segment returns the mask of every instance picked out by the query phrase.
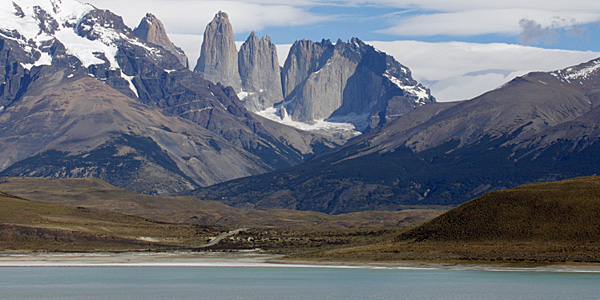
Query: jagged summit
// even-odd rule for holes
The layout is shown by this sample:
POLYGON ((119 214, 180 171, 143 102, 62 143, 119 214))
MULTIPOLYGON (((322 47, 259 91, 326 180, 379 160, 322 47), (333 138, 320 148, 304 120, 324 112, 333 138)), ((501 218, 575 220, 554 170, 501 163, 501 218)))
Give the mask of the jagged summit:
POLYGON ((177 47, 171 42, 161 21, 154 15, 148 12, 145 17, 141 20, 139 24, 133 31, 134 35, 143 40, 161 46, 176 56, 179 60, 181 64, 187 68, 189 66, 187 57, 183 51, 183 50, 177 47))
POLYGON ((290 50, 283 68, 279 67, 276 46, 266 34, 261 39, 252 31, 236 55, 232 28, 226 13, 220 11, 206 28, 200 58, 195 70, 206 79, 233 87, 246 108, 266 118, 305 130, 318 131, 346 139, 388 122, 424 104, 435 101, 429 90, 412 78, 410 70, 389 56, 356 38, 346 42, 339 40, 334 44, 329 40, 318 42, 307 40, 296 41, 290 50))
POLYGON ((318 120, 328 120, 352 124, 360 131, 365 131, 394 119, 424 104, 435 101, 429 90, 414 80, 408 68, 402 65, 393 58, 356 38, 352 38, 349 42, 338 41, 334 44, 327 40, 315 43, 309 40, 297 41, 291 48, 282 71, 282 81, 285 98, 283 105, 292 120, 308 123, 318 120))
POLYGON ((158 43, 169 41, 155 16, 147 15, 138 28, 139 39, 117 14, 72 0, 16 0, 8 5, 0 5, 0 173, 19 176, 74 177, 100 176, 117 185, 148 193, 175 192, 290 166, 330 144, 326 139, 259 119, 248 112, 229 87, 213 84, 183 66, 177 57, 158 43))
POLYGON ((253 111, 260 111, 272 107, 276 103, 281 102, 283 98, 281 83, 281 78, 276 46, 266 34, 259 40, 254 31, 248 38, 240 48, 238 55, 239 71, 242 82, 243 93, 241 95, 246 107, 253 111))
POLYGON ((242 86, 238 66, 238 56, 234 38, 232 26, 229 20, 227 13, 219 11, 211 22, 206 27, 201 48, 201 53, 196 66, 194 72, 198 73, 204 78, 213 82, 233 87, 236 92, 240 92, 242 86))
POLYGON ((129 68, 130 62, 120 59, 119 56, 125 55, 121 50, 126 48, 132 50, 137 49, 137 56, 144 56, 149 58, 155 63, 166 69, 179 69, 178 63, 165 58, 171 56, 165 50, 141 43, 133 34, 132 30, 125 25, 122 18, 107 10, 98 9, 91 5, 72 0, 43 0, 39 1, 23 0, 15 0, 11 6, 5 6, 0 9, 0 36, 8 39, 26 50, 23 57, 19 57, 20 64, 12 72, 25 73, 35 67, 53 65, 69 67, 75 70, 88 72, 98 79, 106 81, 121 92, 131 97, 141 96, 133 80, 136 70, 129 68))

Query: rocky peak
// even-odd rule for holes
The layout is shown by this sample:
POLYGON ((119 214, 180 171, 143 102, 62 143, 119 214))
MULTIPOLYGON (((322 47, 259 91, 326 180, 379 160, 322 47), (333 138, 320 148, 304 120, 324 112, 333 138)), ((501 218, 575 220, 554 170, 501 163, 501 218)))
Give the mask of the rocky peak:
POLYGON ((204 37, 201 48, 201 53, 196 66, 194 72, 201 74, 203 78, 216 83, 220 83, 226 86, 232 86, 236 92, 240 92, 242 86, 238 66, 238 55, 235 44, 232 26, 226 13, 221 11, 216 14, 214 18, 207 26, 204 33, 204 37))
POLYGON ((298 40, 291 47, 282 71, 282 80, 283 92, 285 97, 289 96, 295 88, 302 82, 307 79, 310 74, 320 69, 327 61, 333 53, 333 45, 330 40, 324 40, 316 43, 310 40, 298 40))
POLYGON ((283 99, 283 95, 281 85, 281 78, 276 46, 272 42, 266 34, 259 40, 253 31, 240 49, 238 55, 239 67, 239 71, 242 82, 242 86, 244 93, 240 95, 243 99, 245 106, 252 111, 259 111, 273 106, 273 104, 279 102, 283 99))
POLYGON ((59 27, 60 27, 58 23, 50 14, 40 7, 35 5, 34 9, 35 17, 38 21, 39 19, 39 24, 41 31, 49 35, 53 35, 59 27))
POLYGON ((133 31, 134 35, 139 38, 150 43, 163 47, 166 50, 170 52, 177 57, 181 64, 187 68, 189 66, 187 57, 183 51, 183 50, 177 47, 171 42, 161 21, 154 15, 150 13, 147 13, 140 23, 133 31))
POLYGON ((88 13, 81 19, 77 25, 76 30, 79 36, 86 38, 93 41, 99 39, 107 39, 106 33, 110 30, 111 31, 120 33, 127 37, 132 37, 133 35, 130 28, 126 26, 121 16, 115 14, 108 10, 94 9, 88 13))
POLYGON ((20 6, 14 2, 12 2, 13 6, 15 9, 15 10, 14 14, 20 18, 24 18, 25 16, 25 14, 20 6))
POLYGON ((292 120, 307 123, 324 120, 353 124, 358 131, 366 131, 396 118, 425 103, 434 101, 429 91, 412 79, 408 70, 390 56, 373 48, 356 38, 352 38, 349 42, 337 41, 334 46, 328 39, 318 43, 305 40, 296 42, 291 48, 282 72, 282 81, 285 97, 283 104, 292 120))

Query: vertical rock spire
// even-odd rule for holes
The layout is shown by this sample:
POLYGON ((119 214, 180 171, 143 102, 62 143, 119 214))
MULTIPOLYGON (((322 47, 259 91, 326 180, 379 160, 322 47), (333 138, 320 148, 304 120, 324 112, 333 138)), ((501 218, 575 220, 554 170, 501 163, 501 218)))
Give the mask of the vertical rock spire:
POLYGON ((239 70, 242 82, 242 89, 248 93, 244 101, 245 106, 252 111, 259 111, 273 106, 273 104, 283 100, 283 94, 281 86, 281 79, 280 70, 276 47, 266 34, 259 40, 253 31, 238 52, 239 70))
POLYGON ((188 59, 183 50, 177 47, 171 42, 166 33, 166 31, 161 21, 157 17, 150 13, 147 13, 138 26, 133 31, 134 35, 141 39, 162 47, 176 56, 182 65, 187 68, 189 66, 188 59))
POLYGON ((207 26, 204 33, 204 37, 201 48, 201 53, 196 66, 194 72, 201 74, 205 79, 228 86, 232 86, 236 92, 240 92, 242 88, 240 76, 238 68, 238 56, 235 44, 233 32, 231 24, 226 13, 220 11, 207 26))

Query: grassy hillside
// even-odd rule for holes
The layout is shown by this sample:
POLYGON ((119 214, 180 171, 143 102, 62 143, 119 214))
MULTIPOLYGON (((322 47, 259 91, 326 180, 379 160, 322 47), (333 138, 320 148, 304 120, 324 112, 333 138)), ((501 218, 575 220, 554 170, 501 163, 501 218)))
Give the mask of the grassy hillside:
POLYGON ((190 225, 181 225, 169 224, 132 216, 77 207, 73 207, 35 202, 0 192, 0 250, 14 249, 23 250, 77 251, 110 250, 163 249, 176 249, 180 246, 195 246, 204 244, 208 238, 219 233, 219 229, 190 225))
MULTIPOLYGON (((87 251, 184 250, 201 246, 214 237, 232 229, 230 228, 177 223, 168 223, 96 209, 37 202, 0 192, 0 250, 87 251)), ((276 253, 290 253, 310 251, 316 249, 333 249, 341 246, 373 244, 396 236, 409 227, 329 229, 321 224, 316 223, 309 227, 293 228, 287 227, 247 229, 211 247, 212 250, 261 249, 276 253)), ((349 223, 345 223, 344 219, 336 219, 338 225, 358 224, 361 220, 378 227, 382 226, 381 218, 385 216, 385 212, 373 212, 369 214, 365 213, 358 217, 351 215, 343 216, 349 223)), ((290 211, 278 211, 278 217, 289 216, 287 221, 293 223, 298 221, 309 222, 307 212, 302 212, 299 216, 290 211)), ((110 196, 100 197, 98 191, 90 190, 89 194, 81 193, 76 198, 105 198, 110 196)), ((65 180, 56 181, 55 192, 64 187, 65 180)), ((115 206, 125 207, 122 199, 112 199, 115 206)), ((162 215, 169 210, 170 203, 163 203, 162 215)), ((407 216, 404 224, 411 224, 416 221, 407 216)), ((99 186, 112 187, 101 181, 95 181, 99 186)), ((56 197, 49 190, 46 195, 50 198, 56 197)), ((132 206, 143 205, 139 199, 132 206)), ((82 180, 75 180, 82 186, 86 186, 82 180)), ((157 201, 166 199, 159 197, 150 198, 157 201)), ((389 216, 394 220, 394 212, 388 212, 389 216)), ((260 214, 252 217, 260 219, 260 214)), ((319 214, 315 212, 317 221, 319 214)), ((235 214, 228 217, 235 218, 235 214)))
POLYGON ((338 249, 307 255, 315 258, 323 258, 345 260, 476 260, 499 261, 533 261, 542 262, 571 261, 600 262, 600 176, 576 178, 558 182, 531 184, 506 190, 487 193, 448 212, 418 227, 403 233, 387 242, 366 246, 338 249))
POLYGON ((491 192, 466 203, 415 229, 401 236, 403 240, 414 239, 421 241, 525 241, 586 243, 600 241, 600 176, 578 178, 557 182, 532 184, 522 186, 507 190, 491 192))
POLYGON ((442 209, 408 209, 401 211, 370 211, 338 215, 332 215, 316 212, 279 209, 266 211, 253 209, 235 208, 216 201, 205 201, 192 197, 175 197, 142 195, 128 190, 117 188, 99 179, 92 178, 78 179, 56 179, 0 177, 0 190, 34 201, 104 210, 147 218, 164 222, 231 227, 257 227, 306 228, 311 227, 326 228, 403 227, 419 225, 443 213, 442 209))

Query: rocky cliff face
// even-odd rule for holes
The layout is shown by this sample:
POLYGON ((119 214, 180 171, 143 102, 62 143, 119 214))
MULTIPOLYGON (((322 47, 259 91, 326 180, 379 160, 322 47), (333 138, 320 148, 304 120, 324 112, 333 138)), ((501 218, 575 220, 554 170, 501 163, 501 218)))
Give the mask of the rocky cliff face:
POLYGON ((259 113, 268 118, 307 130, 323 131, 329 134, 346 138, 355 136, 358 131, 364 132, 390 121, 424 104, 435 101, 428 90, 412 78, 410 70, 387 55, 355 38, 348 42, 339 41, 334 44, 327 40, 315 42, 308 40, 297 41, 291 48, 283 68, 279 68, 276 48, 267 35, 259 39, 253 31, 240 49, 236 60, 233 56, 235 50, 231 25, 225 13, 219 12, 206 29, 201 55, 195 70, 208 80, 232 86, 248 110, 259 113), (232 68, 236 63, 238 67, 237 72, 232 68), (318 126, 310 125, 316 123, 323 124, 318 126))
POLYGON ((241 78, 243 91, 244 91, 242 100, 247 108, 252 111, 260 111, 273 106, 274 104, 282 101, 283 97, 281 82, 281 76, 276 46, 272 42, 269 37, 265 35, 259 40, 253 31, 238 52, 239 71, 241 78))
POLYGON ((281 73, 282 79, 282 84, 284 96, 288 97, 294 90, 298 86, 309 77, 310 74, 315 72, 323 67, 323 66, 332 55, 334 46, 329 40, 325 40, 316 43, 310 40, 299 40, 294 43, 290 49, 281 73))
POLYGON ((171 42, 161 21, 157 17, 150 13, 148 13, 141 21, 137 27, 133 31, 134 35, 141 39, 153 44, 158 45, 162 47, 176 56, 184 67, 188 68, 189 66, 187 57, 181 48, 177 47, 171 42))
POLYGON ((234 39, 232 26, 225 12, 219 12, 207 26, 204 33, 204 37, 201 48, 201 53, 196 66, 194 72, 198 73, 204 78, 215 83, 220 83, 224 85, 233 87, 236 92, 241 91, 241 81, 238 66, 238 56, 234 39))
POLYGON ((349 43, 338 41, 335 45, 325 40, 319 43, 308 41, 298 41, 292 47, 282 71, 282 82, 285 98, 283 105, 293 120, 307 123, 325 119, 353 123, 361 132, 383 124, 424 104, 435 101, 428 90, 413 79, 409 70, 392 58, 357 39, 353 38, 349 43))

